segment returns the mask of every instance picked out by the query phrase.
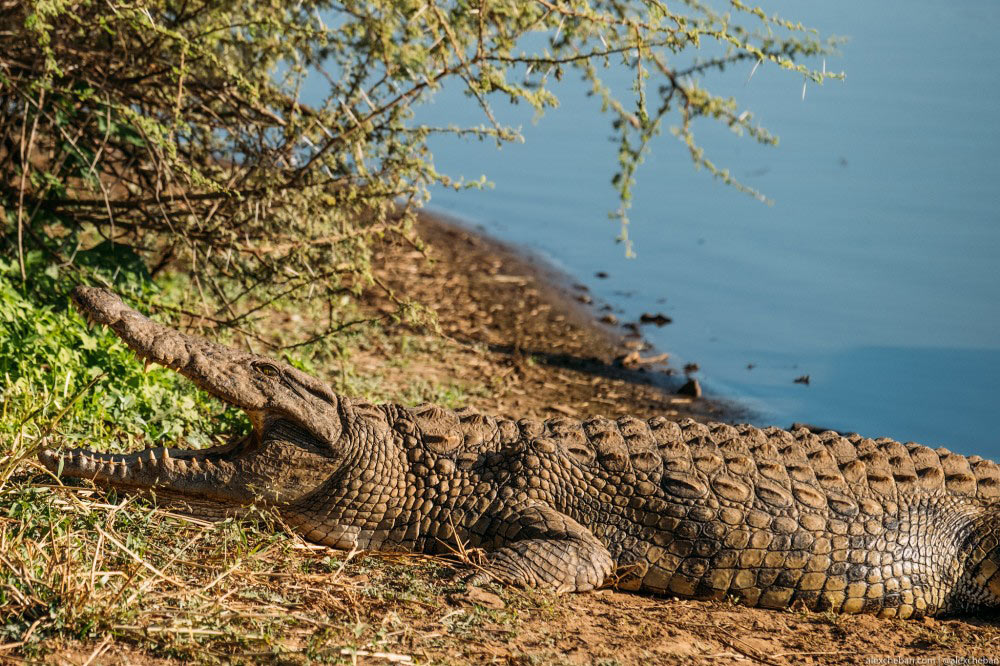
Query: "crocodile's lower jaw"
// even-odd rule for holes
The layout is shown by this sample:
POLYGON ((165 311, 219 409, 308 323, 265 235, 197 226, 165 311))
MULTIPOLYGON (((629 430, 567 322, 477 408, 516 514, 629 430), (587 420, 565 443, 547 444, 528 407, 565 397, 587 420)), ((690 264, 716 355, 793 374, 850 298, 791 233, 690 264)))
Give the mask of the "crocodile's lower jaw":
POLYGON ((200 498, 238 504, 250 499, 228 492, 232 471, 225 462, 220 462, 219 456, 233 449, 232 444, 203 450, 187 450, 165 447, 153 448, 129 454, 109 454, 82 449, 62 450, 44 449, 38 454, 41 462, 51 471, 61 476, 85 479, 101 485, 124 489, 151 490, 161 489, 200 498))

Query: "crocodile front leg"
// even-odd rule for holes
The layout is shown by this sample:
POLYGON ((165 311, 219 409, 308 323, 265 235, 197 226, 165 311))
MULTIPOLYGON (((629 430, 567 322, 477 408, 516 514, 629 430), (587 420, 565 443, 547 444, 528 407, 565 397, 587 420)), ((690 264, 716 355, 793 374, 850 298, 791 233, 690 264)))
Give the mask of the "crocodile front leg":
POLYGON ((469 584, 479 584, 493 580, 525 587, 536 587, 560 593, 588 591, 600 587, 612 572, 614 565, 609 551, 590 531, 571 518, 550 507, 537 502, 527 502, 509 510, 494 523, 500 547, 487 554, 487 562, 482 570, 468 578, 469 584))

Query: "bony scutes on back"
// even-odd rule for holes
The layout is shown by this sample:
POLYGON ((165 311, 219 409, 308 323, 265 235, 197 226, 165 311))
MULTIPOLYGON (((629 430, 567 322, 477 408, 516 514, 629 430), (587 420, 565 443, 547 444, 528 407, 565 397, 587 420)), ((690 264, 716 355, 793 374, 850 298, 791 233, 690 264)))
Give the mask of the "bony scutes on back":
POLYGON ((676 423, 663 418, 511 420, 428 405, 415 408, 369 404, 336 395, 326 384, 288 365, 188 335, 147 319, 106 290, 80 287, 72 295, 80 310, 113 330, 141 357, 171 367, 220 399, 249 413, 254 428, 246 438, 199 452, 170 447, 126 455, 44 450, 39 457, 51 470, 112 486, 160 490, 229 504, 268 503, 308 539, 340 548, 445 552, 458 544, 486 549, 487 564, 470 582, 490 579, 562 592, 584 591, 615 582, 621 588, 708 600, 734 598, 748 605, 773 608, 801 605, 813 609, 908 617, 1000 607, 1000 469, 990 461, 888 440, 687 421, 676 423))

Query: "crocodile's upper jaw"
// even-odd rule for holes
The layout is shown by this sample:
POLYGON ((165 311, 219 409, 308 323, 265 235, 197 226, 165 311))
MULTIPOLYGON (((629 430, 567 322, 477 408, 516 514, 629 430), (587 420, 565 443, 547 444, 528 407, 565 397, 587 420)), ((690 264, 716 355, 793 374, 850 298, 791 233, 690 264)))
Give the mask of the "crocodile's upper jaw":
POLYGON ((118 487, 167 489, 178 493, 244 504, 270 492, 272 500, 280 500, 280 492, 266 490, 287 475, 305 482, 303 492, 327 474, 325 461, 336 458, 335 446, 342 430, 339 400, 330 387, 293 367, 254 354, 225 347, 199 337, 184 334, 150 320, 126 305, 116 294, 103 289, 80 286, 71 293, 75 305, 89 321, 109 326, 143 361, 157 363, 177 371, 214 396, 248 413, 254 431, 242 440, 226 445, 198 451, 164 447, 131 454, 105 454, 83 450, 64 452, 48 449, 39 452, 40 461, 49 469, 64 476, 88 478, 118 487))

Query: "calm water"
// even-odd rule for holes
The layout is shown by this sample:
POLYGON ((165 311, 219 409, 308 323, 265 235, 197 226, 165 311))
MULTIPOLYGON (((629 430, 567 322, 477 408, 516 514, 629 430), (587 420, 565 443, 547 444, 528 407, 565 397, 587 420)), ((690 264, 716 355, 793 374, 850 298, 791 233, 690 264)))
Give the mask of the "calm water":
MULTIPOLYGON (((996 398, 1000 397, 1000 190, 998 171, 1000 84, 995 34, 1000 27, 1000 3, 993 0, 842 2, 781 3, 777 10, 832 34, 850 36, 842 57, 828 58, 827 68, 847 71, 847 81, 809 87, 803 101, 801 79, 762 65, 748 85, 749 65, 707 81, 718 92, 734 94, 782 139, 780 148, 762 148, 704 124, 701 137, 713 158, 777 201, 770 208, 694 172, 681 145, 664 135, 641 171, 631 218, 638 258, 626 259, 614 240, 619 228, 606 215, 618 205, 610 181, 616 159, 607 120, 574 82, 561 89, 562 107, 532 126, 529 116, 507 116, 524 125, 525 143, 496 151, 488 144, 447 139, 434 143, 439 169, 473 179, 485 174, 496 186, 488 192, 435 192, 432 207, 483 226, 494 235, 541 252, 619 309, 625 322, 645 311, 665 312, 675 323, 644 331, 657 346, 672 353, 675 367, 696 361, 706 391, 745 404, 760 423, 785 425, 797 420, 999 457, 996 398), (794 384, 794 377, 810 374, 811 385, 794 384), (611 274, 605 281, 593 278, 596 269, 611 274)), ((482 122, 459 94, 446 93, 419 116, 427 122, 482 122)))

